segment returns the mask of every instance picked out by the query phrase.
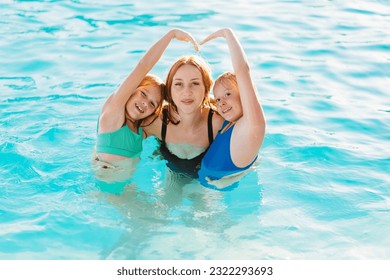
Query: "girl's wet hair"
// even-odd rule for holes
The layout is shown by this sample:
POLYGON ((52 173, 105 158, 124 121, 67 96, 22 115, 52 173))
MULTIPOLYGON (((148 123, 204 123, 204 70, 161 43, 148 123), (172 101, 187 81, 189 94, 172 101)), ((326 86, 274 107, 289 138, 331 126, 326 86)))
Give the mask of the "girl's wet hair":
POLYGON ((236 75, 232 72, 226 72, 217 77, 217 78, 214 83, 214 86, 213 91, 217 84, 221 84, 225 86, 226 87, 233 86, 236 91, 238 91, 238 85, 236 75))
POLYGON ((147 74, 138 86, 137 88, 142 87, 159 87, 161 92, 161 100, 152 115, 142 119, 136 121, 136 125, 138 129, 141 125, 144 127, 152 123, 160 114, 162 109, 163 101, 165 98, 165 85, 162 79, 161 80, 158 76, 151 74, 147 74), (149 123, 144 124, 143 122, 145 119, 149 119, 152 121, 146 121, 149 123))

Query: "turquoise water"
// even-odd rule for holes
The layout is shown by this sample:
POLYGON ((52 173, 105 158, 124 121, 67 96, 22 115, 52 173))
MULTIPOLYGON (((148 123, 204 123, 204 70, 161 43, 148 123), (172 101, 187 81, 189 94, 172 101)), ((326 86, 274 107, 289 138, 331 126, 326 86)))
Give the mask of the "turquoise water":
MULTIPOLYGON (((390 1, 372 1, 246 0, 236 4, 223 1, 168 1, 111 1, 104 4, 98 1, 4 1, 0 3, 0 169, 0 259, 390 259, 390 34, 390 1), (267 133, 260 154, 261 160, 254 170, 240 182, 239 187, 225 193, 202 188, 195 182, 170 181, 163 161, 153 155, 156 140, 147 139, 141 163, 132 183, 118 196, 98 190, 105 187, 94 179, 89 162, 95 138, 97 116, 106 97, 115 89, 147 48, 172 27, 186 29, 199 41, 220 27, 230 27, 235 30, 247 54, 267 119, 267 133)), ((214 78, 231 66, 226 44, 221 38, 203 47, 200 53, 212 66, 214 78)), ((174 41, 152 72, 164 78, 171 63, 180 55, 193 53, 189 44, 174 41)))

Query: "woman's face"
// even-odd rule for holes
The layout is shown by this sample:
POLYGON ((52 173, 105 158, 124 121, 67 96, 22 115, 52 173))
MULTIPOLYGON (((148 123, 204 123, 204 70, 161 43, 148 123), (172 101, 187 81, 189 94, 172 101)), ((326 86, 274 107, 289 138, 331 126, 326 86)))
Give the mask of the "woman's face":
POLYGON ((240 97, 238 91, 234 87, 229 85, 229 83, 224 83, 220 82, 215 85, 214 90, 214 95, 217 105, 218 113, 225 119, 233 122, 237 120, 242 117, 243 113, 240 97))
POLYGON ((162 96, 160 87, 150 86, 141 87, 137 88, 133 95, 131 96, 126 105, 127 112, 131 119, 135 121, 143 119, 151 115, 155 112, 159 105, 162 101, 162 96))
POLYGON ((171 88, 171 94, 173 102, 177 105, 178 113, 190 113, 198 109, 202 106, 205 95, 205 88, 202 77, 201 73, 195 66, 186 64, 180 67, 177 71, 173 77, 171 88))

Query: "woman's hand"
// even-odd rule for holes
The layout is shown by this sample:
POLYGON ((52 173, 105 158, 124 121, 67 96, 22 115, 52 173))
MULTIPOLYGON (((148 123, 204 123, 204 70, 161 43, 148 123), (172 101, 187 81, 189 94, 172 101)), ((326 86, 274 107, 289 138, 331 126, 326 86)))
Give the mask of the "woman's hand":
POLYGON ((181 41, 187 42, 191 42, 193 45, 195 50, 198 51, 199 49, 198 43, 196 41, 190 34, 180 29, 173 29, 170 31, 173 37, 174 38, 181 41))

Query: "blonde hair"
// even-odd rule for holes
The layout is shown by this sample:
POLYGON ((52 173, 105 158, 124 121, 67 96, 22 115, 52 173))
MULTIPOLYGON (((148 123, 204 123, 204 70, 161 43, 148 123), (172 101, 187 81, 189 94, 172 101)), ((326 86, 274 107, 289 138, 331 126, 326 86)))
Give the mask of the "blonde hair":
POLYGON ((177 114, 177 107, 173 100, 171 93, 171 89, 173 81, 173 78, 177 71, 184 65, 191 65, 197 68, 200 72, 202 76, 202 80, 205 87, 205 91, 202 106, 210 106, 210 101, 209 94, 211 90, 213 83, 211 74, 211 70, 209 66, 201 57, 193 55, 183 56, 178 59, 171 67, 166 79, 165 95, 165 99, 169 104, 165 107, 168 107, 168 121, 170 121, 174 124, 178 124, 180 121, 176 120, 173 116, 171 110, 175 111, 177 114))
POLYGON ((217 78, 215 81, 213 89, 214 90, 217 84, 221 84, 225 86, 226 87, 231 86, 238 92, 239 92, 238 87, 237 79, 235 74, 232 72, 226 72, 217 77, 217 78))

